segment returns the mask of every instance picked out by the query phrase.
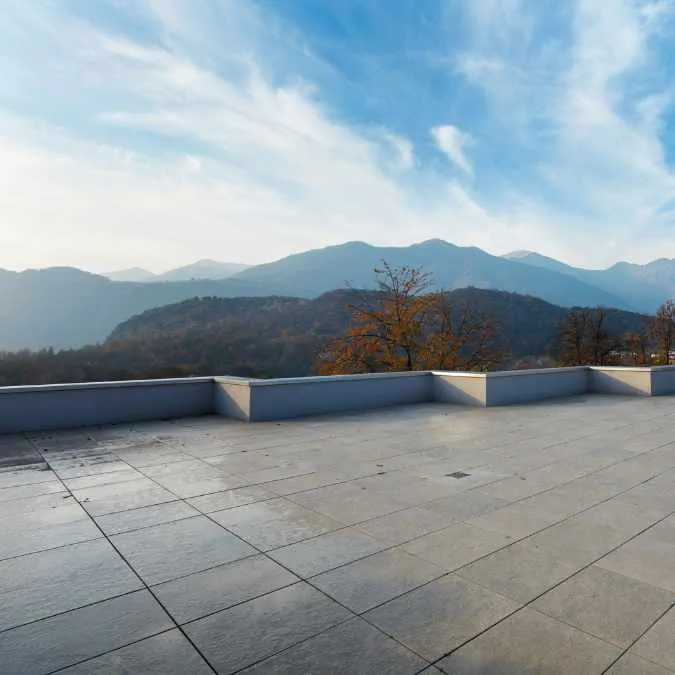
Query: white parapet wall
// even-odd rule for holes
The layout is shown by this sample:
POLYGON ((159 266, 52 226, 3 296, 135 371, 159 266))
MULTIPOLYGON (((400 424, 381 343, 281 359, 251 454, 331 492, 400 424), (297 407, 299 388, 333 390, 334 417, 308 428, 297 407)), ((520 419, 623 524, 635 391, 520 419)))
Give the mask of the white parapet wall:
POLYGON ((587 392, 587 368, 583 367, 525 370, 486 373, 486 406, 492 406, 510 405, 583 394, 587 392))
POLYGON ((652 396, 653 384, 656 368, 593 367, 588 367, 588 391, 592 393, 620 395, 652 396))
POLYGON ((675 394, 675 367, 672 366, 651 367, 651 396, 657 396, 675 394))
POLYGON ((435 401, 439 402, 452 403, 487 407, 487 379, 485 373, 465 372, 433 371, 435 401))
POLYGON ((250 381, 250 421, 259 421, 294 418, 319 414, 354 411, 398 405, 435 401, 433 373, 424 371, 414 372, 306 377, 250 381))
POLYGON ((0 387, 0 433, 11 433, 80 427, 165 419, 171 419, 214 413, 213 378, 183 378, 178 379, 107 382, 9 387, 0 387))
POLYGON ((268 421, 428 402, 471 405, 485 407, 527 403, 588 393, 649 396, 675 394, 675 367, 637 368, 575 367, 569 368, 481 373, 468 373, 429 371, 261 380, 231 377, 214 377, 9 387, 0 388, 0 434, 114 424, 211 414, 251 422, 268 421))

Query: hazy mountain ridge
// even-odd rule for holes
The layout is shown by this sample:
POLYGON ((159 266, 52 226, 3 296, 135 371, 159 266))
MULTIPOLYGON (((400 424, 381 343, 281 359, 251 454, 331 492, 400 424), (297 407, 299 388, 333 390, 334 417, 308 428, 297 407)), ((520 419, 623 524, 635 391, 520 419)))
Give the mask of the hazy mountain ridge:
POLYGON ((114 281, 151 282, 200 280, 218 280, 230 277, 248 268, 248 265, 238 263, 224 262, 208 259, 203 259, 187 265, 158 274, 149 271, 139 267, 110 272, 103 275, 114 281))
MULTIPOLYGON (((57 352, 48 351, 0 355, 0 385, 177 376, 226 374, 257 377, 299 376, 313 374, 317 356, 331 339, 341 334, 350 322, 349 303, 376 297, 374 292, 344 289, 330 292, 314 299, 278 297, 239 298, 195 298, 144 312, 125 321, 115 328, 104 344, 57 352)), ((524 357, 546 356, 568 311, 536 298, 503 292, 470 288, 453 291, 447 295, 460 307, 465 303, 496 322, 504 356, 503 366, 509 367, 524 357)), ((620 335, 642 329, 646 316, 618 310, 608 310, 607 326, 611 333, 620 335)))
POLYGON ((475 247, 459 247, 440 240, 431 240, 407 247, 377 247, 361 242, 352 242, 296 254, 272 263, 250 267, 222 280, 166 281, 118 281, 72 268, 54 268, 13 272, 0 269, 0 349, 38 348, 52 346, 56 348, 71 347, 103 341, 120 322, 144 311, 196 297, 249 297, 278 296, 313 298, 338 287, 374 288, 373 267, 381 266, 383 258, 393 265, 421 266, 432 275, 438 287, 447 290, 469 287, 498 290, 534 296, 563 307, 604 305, 621 309, 653 312, 662 301, 675 295, 675 261, 661 260, 643 266, 620 263, 606 270, 582 270, 536 254, 520 252, 516 259, 491 255, 475 247))

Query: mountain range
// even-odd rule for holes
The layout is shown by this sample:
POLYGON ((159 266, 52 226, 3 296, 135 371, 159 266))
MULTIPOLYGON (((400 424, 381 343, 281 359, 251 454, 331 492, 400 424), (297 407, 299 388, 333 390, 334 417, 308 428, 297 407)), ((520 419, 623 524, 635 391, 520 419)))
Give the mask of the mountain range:
POLYGON ((246 269, 248 265, 238 263, 222 262, 209 259, 204 259, 191 264, 170 270, 160 274, 156 274, 145 269, 137 267, 111 272, 103 275, 113 281, 144 282, 206 280, 218 280, 232 276, 246 269))
MULTIPOLYGON (((373 288, 375 284, 373 269, 386 260, 390 265, 421 267, 431 274, 437 287, 447 290, 469 287, 498 290, 533 296, 563 307, 602 305, 630 311, 651 313, 665 300, 675 295, 675 261, 663 259, 642 266, 621 262, 605 270, 590 270, 574 267, 532 252, 519 252, 497 257, 475 247, 459 247, 441 240, 431 240, 406 247, 377 247, 358 241, 292 255, 271 263, 248 267, 225 278, 204 280, 196 277, 213 261, 204 261, 169 273, 169 279, 117 280, 71 268, 52 268, 19 272, 0 270, 0 349, 10 350, 47 347, 64 348, 103 341, 120 322, 144 311, 195 297, 251 297, 278 296, 313 298, 338 288, 373 288)), ((224 270, 217 262, 216 269, 224 270)))

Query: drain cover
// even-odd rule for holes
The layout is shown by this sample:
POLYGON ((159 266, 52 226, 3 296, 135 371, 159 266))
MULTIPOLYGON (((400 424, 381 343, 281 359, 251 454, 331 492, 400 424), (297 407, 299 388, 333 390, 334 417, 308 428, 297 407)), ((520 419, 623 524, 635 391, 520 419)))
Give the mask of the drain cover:
POLYGON ((446 474, 447 477, 451 477, 457 479, 465 478, 466 477, 471 476, 469 475, 471 474, 460 471, 455 472, 446 474))

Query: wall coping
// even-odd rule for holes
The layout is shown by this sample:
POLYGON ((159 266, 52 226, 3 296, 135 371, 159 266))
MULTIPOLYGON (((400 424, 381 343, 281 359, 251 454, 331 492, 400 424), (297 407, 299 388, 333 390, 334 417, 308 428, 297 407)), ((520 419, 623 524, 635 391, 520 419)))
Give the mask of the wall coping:
POLYGON ((61 383, 34 385, 0 386, 0 395, 27 392, 43 392, 77 390, 146 387, 171 385, 177 386, 200 383, 213 383, 214 378, 210 376, 198 377, 154 379, 86 382, 76 383, 61 383))

